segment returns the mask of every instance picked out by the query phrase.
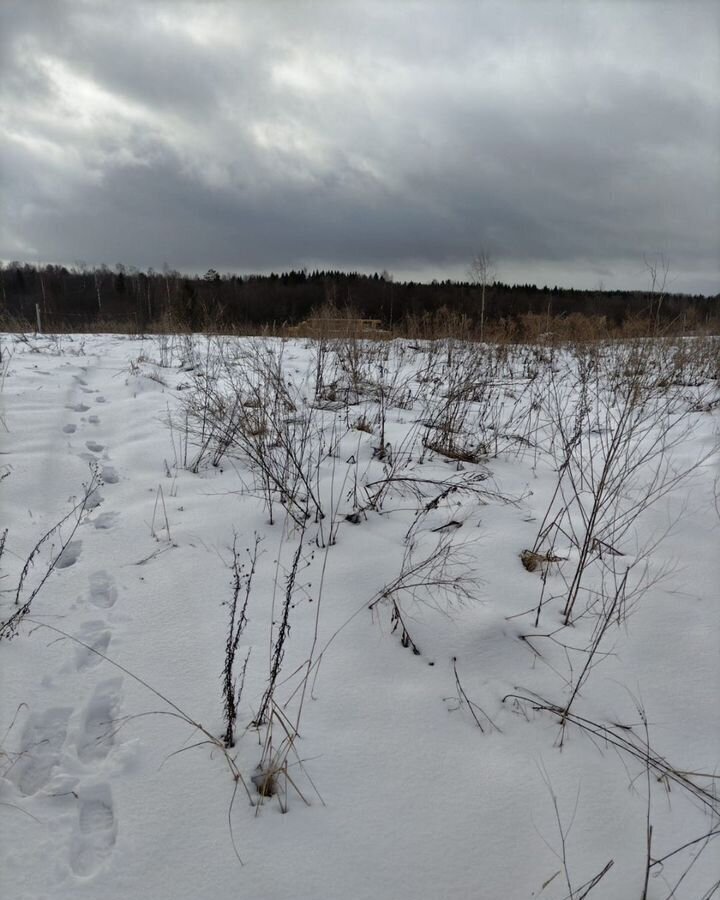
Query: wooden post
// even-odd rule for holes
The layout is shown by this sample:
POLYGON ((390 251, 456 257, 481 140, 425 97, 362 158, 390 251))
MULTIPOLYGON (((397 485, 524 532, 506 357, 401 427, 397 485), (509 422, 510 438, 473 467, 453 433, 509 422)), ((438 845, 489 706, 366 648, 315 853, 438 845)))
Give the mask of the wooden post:
POLYGON ((40 305, 36 303, 35 307, 36 315, 36 334, 42 334, 41 319, 40 305))

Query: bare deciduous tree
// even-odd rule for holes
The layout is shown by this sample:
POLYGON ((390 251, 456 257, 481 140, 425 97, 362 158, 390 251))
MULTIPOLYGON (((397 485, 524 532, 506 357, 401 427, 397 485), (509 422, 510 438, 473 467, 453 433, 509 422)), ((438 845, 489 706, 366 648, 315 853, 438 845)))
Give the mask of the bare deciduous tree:
POLYGON ((644 256, 644 261, 650 281, 649 293, 650 297, 650 317, 655 319, 655 331, 659 334, 661 308, 667 292, 668 284, 669 263, 663 253, 650 258, 644 256))
POLYGON ((480 249, 475 255, 472 260, 469 273, 471 282, 481 288, 480 338, 480 340, 484 340, 485 307, 486 293, 486 287, 495 280, 495 261, 489 252, 484 249, 480 249))

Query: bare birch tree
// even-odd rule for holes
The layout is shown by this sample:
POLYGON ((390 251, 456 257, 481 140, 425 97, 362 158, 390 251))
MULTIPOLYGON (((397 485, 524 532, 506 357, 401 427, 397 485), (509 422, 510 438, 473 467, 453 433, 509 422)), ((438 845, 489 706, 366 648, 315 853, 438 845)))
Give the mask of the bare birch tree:
POLYGON ((495 279, 495 261, 489 252, 484 249, 480 249, 473 258, 470 267, 470 281, 481 288, 480 334, 481 342, 484 338, 486 289, 495 279))

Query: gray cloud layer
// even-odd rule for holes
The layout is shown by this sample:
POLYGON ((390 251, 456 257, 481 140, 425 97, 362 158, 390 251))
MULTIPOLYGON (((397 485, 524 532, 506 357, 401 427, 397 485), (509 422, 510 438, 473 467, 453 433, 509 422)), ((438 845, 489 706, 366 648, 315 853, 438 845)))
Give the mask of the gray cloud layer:
POLYGON ((669 259, 677 290, 720 291, 720 13, 713 3, 444 2, 100 2, 96 0, 10 0, 0 6, 0 258, 126 263, 146 266, 254 271, 309 265, 374 269, 427 277, 464 276, 472 253, 483 246, 496 256, 503 279, 608 287, 645 286, 644 256, 663 252, 669 259))

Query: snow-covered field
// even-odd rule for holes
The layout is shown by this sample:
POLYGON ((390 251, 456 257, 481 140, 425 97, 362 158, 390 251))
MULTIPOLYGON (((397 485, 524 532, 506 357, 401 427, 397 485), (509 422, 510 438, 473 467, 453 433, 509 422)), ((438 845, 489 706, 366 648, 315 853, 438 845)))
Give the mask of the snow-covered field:
POLYGON ((0 530, 8 528, 0 565, 0 894, 9 900, 48 898, 430 898, 709 898, 720 877, 716 837, 720 810, 715 778, 720 762, 720 499, 718 344, 710 341, 573 349, 346 343, 225 338, 3 335, 0 401, 0 530), (232 746, 225 746, 225 684, 238 707, 232 746))

